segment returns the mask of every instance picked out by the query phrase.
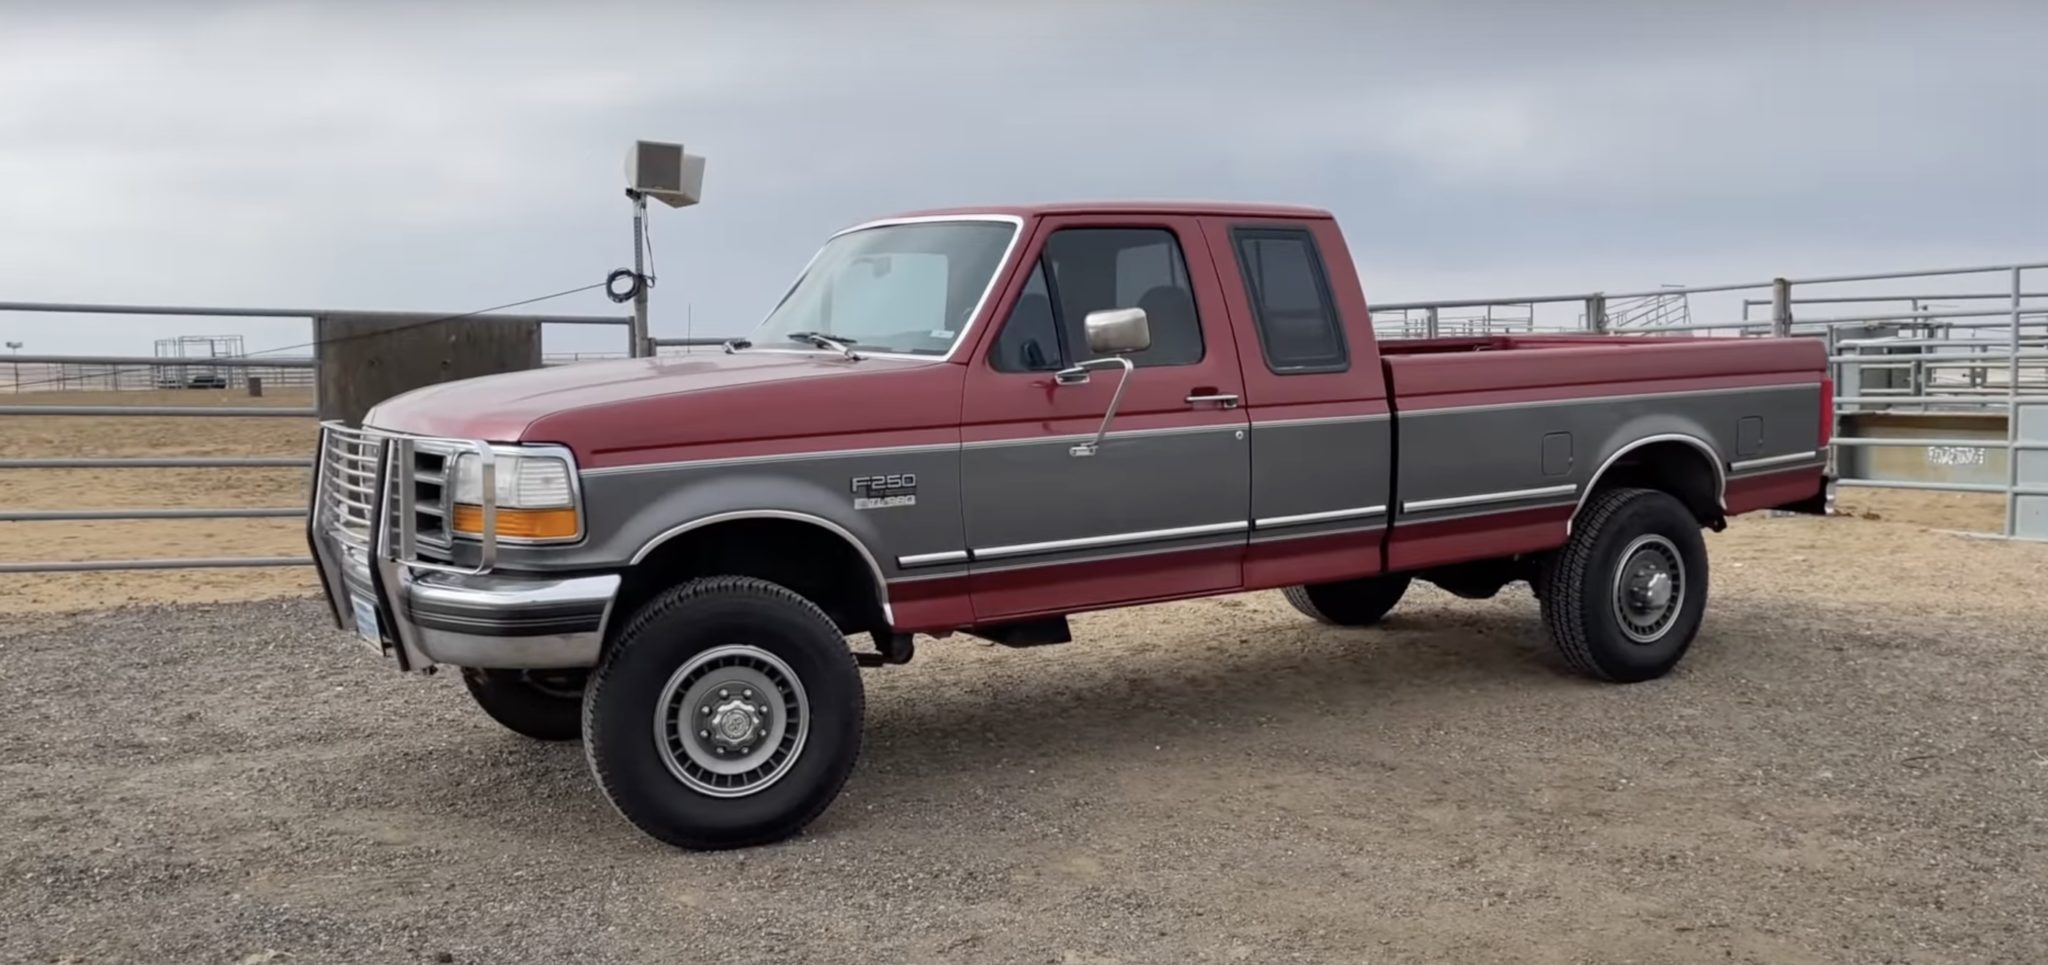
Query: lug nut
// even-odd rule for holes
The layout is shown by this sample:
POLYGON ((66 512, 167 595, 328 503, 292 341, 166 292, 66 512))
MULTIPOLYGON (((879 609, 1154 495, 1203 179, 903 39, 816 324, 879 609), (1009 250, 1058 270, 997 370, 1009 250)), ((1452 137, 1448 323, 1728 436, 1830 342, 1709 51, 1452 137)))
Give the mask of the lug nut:
POLYGON ((708 730, 699 730, 699 737, 703 739, 708 739, 710 736, 708 730))
POLYGON ((721 689, 719 692, 719 697, 724 698, 729 697, 729 689, 721 689))
POLYGON ((709 716, 712 712, 712 708, 708 705, 701 707, 701 714, 704 716, 709 716))
POLYGON ((748 698, 753 698, 753 691, 750 689, 743 689, 743 697, 748 698))

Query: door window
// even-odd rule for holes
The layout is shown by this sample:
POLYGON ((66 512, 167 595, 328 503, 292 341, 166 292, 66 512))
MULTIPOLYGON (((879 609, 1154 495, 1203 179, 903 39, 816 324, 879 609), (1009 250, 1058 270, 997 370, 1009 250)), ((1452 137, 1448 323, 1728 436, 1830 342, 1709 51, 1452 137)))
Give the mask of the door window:
POLYGON ((1010 372, 1055 371, 1065 366, 1058 326, 1042 262, 1033 269, 1025 288, 999 333, 991 359, 996 370, 1010 372))
POLYGON ((1041 258, 995 344, 991 360, 999 371, 1058 370, 1094 356, 1086 350, 1085 317, 1091 311, 1139 307, 1147 312, 1152 347, 1129 356, 1136 367, 1186 365, 1201 362, 1205 352, 1200 321, 1182 249, 1172 231, 1156 228, 1071 228, 1055 231, 1045 243, 1041 258))

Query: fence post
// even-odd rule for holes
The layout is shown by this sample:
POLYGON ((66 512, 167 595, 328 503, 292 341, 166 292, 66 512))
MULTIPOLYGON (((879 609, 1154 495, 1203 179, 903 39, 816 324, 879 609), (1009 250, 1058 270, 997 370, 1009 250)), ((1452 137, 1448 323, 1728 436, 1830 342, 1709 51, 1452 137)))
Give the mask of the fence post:
POLYGON ((1786 336, 1791 333, 1792 318, 1791 295, 1791 283, 1786 278, 1776 278, 1772 284, 1772 335, 1786 336))
POLYGON ((1425 338, 1437 338, 1439 334, 1439 326, 1440 320, 1439 309, 1434 306, 1426 308, 1425 338))
POLYGON ((1608 330, 1606 315, 1606 298, 1604 293, 1596 293, 1586 297, 1585 308, 1587 331, 1594 333, 1605 334, 1608 330))
POLYGON ((2019 468, 2021 453, 2016 444, 2020 437, 2021 408, 2019 391, 2022 303, 2022 268, 2014 267, 2010 273, 2010 325, 2008 342, 2007 443, 2007 469, 2006 509, 2003 536, 2013 537, 2017 530, 2019 468))
POLYGON ((319 417, 359 424, 369 409, 389 397, 428 385, 482 375, 539 368, 542 363, 540 324, 536 319, 495 316, 452 318, 431 316, 326 314, 314 316, 317 402, 319 417))

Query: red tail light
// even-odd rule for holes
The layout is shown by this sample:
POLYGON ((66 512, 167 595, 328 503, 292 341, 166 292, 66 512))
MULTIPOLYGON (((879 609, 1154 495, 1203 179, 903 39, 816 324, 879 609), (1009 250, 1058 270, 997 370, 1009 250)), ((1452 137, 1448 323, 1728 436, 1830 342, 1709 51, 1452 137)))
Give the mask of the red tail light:
POLYGON ((1835 418, 1835 386, 1831 377, 1824 376, 1821 383, 1821 396, 1822 410, 1820 416, 1820 429, 1819 448, 1826 449, 1831 443, 1835 418))

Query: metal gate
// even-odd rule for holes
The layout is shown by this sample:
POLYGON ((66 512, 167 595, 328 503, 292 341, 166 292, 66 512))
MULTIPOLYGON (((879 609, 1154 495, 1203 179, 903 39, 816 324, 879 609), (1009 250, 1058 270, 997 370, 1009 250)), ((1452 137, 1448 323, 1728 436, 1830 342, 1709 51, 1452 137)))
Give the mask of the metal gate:
MULTIPOLYGON (((44 380, 53 370, 61 388, 154 388, 166 365, 176 366, 183 386, 191 386, 194 372, 220 373, 221 378, 200 380, 211 386, 240 386, 273 373, 291 373, 284 380, 311 386, 314 358, 167 353, 159 356, 87 356, 9 355, 0 360, 12 363, 12 389, 22 391, 24 366, 44 380)), ((9 395, 0 390, 0 418, 54 418, 104 416, 162 419, 205 418, 266 418, 314 420, 317 409, 309 406, 38 405, 5 402, 9 395)), ((311 447, 305 457, 243 456, 24 457, 0 454, 0 472, 69 469, 191 469, 312 468, 311 447)), ((112 521, 277 518, 305 518, 306 505, 287 506, 159 507, 28 510, 0 507, 0 522, 37 523, 112 521)), ((261 309, 0 302, 0 312, 68 313, 108 315, 246 317, 316 320, 332 316, 421 316, 417 313, 374 312, 310 309, 261 309)), ((306 556, 241 557, 85 560, 0 561, 0 573, 34 573, 289 566, 310 565, 306 556)), ((615 325, 627 328, 628 354, 632 354, 632 319, 622 316, 522 315, 513 320, 549 324, 615 325)), ((427 316, 428 320, 493 319, 489 314, 469 313, 461 315, 427 316)))

